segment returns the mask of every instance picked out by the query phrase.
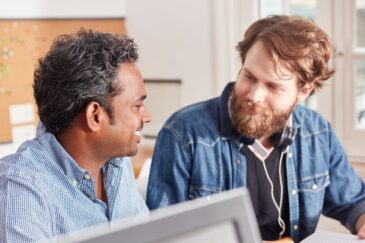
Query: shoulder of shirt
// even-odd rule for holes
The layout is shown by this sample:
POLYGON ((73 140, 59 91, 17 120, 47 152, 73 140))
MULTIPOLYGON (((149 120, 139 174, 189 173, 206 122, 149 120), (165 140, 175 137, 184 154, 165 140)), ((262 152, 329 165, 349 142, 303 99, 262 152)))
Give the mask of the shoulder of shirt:
POLYGON ((293 113, 293 126, 299 128, 302 135, 308 134, 312 134, 319 131, 323 131, 328 130, 330 129, 330 125, 328 121, 318 112, 302 105, 297 105, 294 112, 293 113))
POLYGON ((191 124, 191 121, 203 123, 206 119, 202 119, 202 117, 216 116, 218 114, 219 110, 219 97, 215 98, 196 103, 187 106, 173 113, 167 120, 164 125, 164 127, 170 127, 179 126, 179 124, 184 124, 186 125, 191 124))
POLYGON ((18 178, 22 178, 29 181, 35 181, 38 176, 42 174, 42 170, 44 158, 42 160, 42 153, 36 153, 41 151, 40 148, 37 148, 36 142, 32 140, 23 143, 14 154, 11 154, 0 159, 0 179, 13 178, 11 179, 18 178))

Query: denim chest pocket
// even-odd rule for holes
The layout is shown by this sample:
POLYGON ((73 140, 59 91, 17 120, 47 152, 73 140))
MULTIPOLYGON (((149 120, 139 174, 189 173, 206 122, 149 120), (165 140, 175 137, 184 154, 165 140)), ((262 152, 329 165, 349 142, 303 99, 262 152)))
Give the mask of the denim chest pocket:
POLYGON ((325 172, 316 174, 312 176, 302 178, 298 183, 298 192, 308 193, 312 193, 324 191, 326 187, 330 184, 330 176, 328 171, 325 172))
POLYGON ((309 226, 315 228, 315 225, 318 220, 323 208, 325 192, 326 187, 330 185, 330 176, 328 171, 316 174, 312 176, 304 177, 298 182, 298 189, 297 187, 299 204, 300 224, 309 226))
POLYGON ((215 194, 223 191, 223 189, 211 187, 203 186, 191 185, 189 189, 189 193, 188 197, 190 200, 202 197, 209 196, 213 194, 215 194))

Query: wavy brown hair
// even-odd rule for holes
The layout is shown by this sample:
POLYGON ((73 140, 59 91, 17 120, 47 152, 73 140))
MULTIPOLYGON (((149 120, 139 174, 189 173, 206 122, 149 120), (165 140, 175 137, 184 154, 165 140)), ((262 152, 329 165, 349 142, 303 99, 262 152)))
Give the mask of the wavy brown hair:
POLYGON ((304 17, 294 16, 276 15, 261 19, 253 23, 247 30, 244 35, 244 39, 238 43, 237 48, 240 54, 242 65, 245 61, 246 55, 248 51, 256 41, 262 41, 274 62, 275 70, 278 62, 282 63, 286 68, 294 73, 298 79, 298 87, 301 88, 307 84, 313 84, 313 89, 312 94, 319 88, 323 86, 324 81, 331 77, 335 70, 330 68, 328 64, 331 54, 331 45, 327 34, 309 19, 304 17))

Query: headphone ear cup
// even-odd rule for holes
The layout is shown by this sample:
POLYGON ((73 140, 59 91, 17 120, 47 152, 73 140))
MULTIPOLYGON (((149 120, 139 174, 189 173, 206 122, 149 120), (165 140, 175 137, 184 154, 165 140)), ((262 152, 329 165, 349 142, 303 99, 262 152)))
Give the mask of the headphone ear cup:
POLYGON ((270 137, 271 143, 272 143, 274 147, 278 148, 280 152, 281 152, 285 151, 288 146, 292 143, 296 135, 296 129, 291 127, 284 127, 282 131, 274 134, 270 137))

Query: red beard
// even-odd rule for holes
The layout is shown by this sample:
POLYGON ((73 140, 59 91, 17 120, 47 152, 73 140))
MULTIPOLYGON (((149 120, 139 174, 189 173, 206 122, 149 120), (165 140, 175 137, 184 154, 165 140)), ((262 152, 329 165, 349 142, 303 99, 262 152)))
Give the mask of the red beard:
POLYGON ((258 139, 264 136, 269 136, 283 129, 290 115, 293 111, 296 103, 295 104, 295 100, 292 105, 285 111, 275 111, 264 105, 260 103, 255 103, 246 99, 242 97, 237 97, 234 89, 231 94, 230 105, 230 113, 233 126, 239 133, 241 135, 247 136, 249 137, 258 139))

